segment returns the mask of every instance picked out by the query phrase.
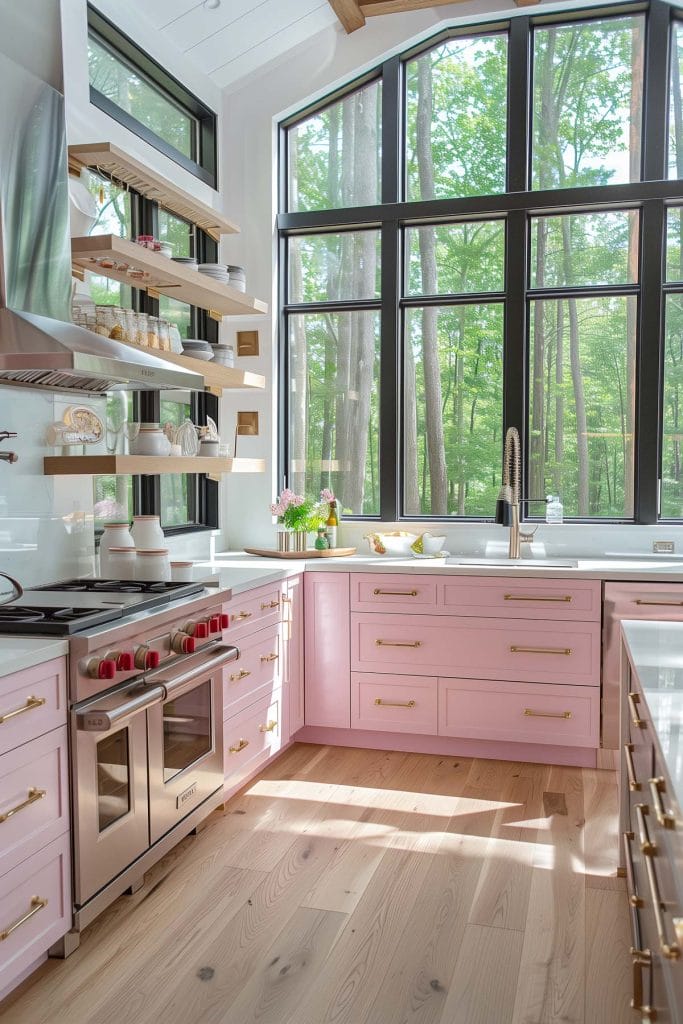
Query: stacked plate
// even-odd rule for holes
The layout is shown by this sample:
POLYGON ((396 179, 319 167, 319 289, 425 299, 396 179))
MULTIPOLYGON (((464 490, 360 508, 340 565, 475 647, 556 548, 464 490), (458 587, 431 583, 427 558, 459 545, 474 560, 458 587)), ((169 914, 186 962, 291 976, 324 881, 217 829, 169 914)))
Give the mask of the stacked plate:
POLYGON ((214 263, 205 263, 198 266, 199 273, 203 274, 220 283, 228 283, 229 279, 229 275, 226 266, 214 263))
POLYGON ((234 347, 226 344, 216 344, 212 346, 214 353, 214 361, 224 366, 230 367, 234 367, 234 347))
POLYGON ((195 271, 199 270, 198 269, 198 263, 196 259, 192 257, 172 257, 173 262, 178 263, 182 265, 187 269, 195 271))
POLYGON ((198 359, 206 361, 213 359, 214 354, 213 347, 207 341, 199 339, 183 339, 183 354, 198 359))

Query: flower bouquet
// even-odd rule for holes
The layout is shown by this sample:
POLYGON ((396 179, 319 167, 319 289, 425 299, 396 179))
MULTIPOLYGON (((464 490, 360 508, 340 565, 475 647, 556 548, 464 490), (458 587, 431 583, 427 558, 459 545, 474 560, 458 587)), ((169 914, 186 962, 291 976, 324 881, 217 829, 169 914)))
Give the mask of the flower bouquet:
POLYGON ((270 507, 271 514, 277 518, 278 522, 284 529, 278 532, 278 550, 306 551, 308 534, 315 531, 327 522, 329 515, 329 502, 335 497, 329 489, 323 489, 317 501, 298 494, 286 487, 270 507))

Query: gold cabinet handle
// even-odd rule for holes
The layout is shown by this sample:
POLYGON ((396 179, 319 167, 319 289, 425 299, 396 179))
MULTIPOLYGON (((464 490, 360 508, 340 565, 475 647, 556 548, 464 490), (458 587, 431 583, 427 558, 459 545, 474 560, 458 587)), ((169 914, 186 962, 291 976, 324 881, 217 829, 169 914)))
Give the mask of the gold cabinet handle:
POLYGON ((5 941, 15 931, 21 926, 27 922, 36 914, 48 905, 48 899, 35 896, 31 898, 30 907, 32 908, 25 914, 16 920, 0 932, 0 941, 5 941))
POLYGON ((635 599, 634 602, 636 605, 647 606, 668 606, 679 607, 683 606, 683 601, 667 600, 662 601, 642 599, 635 599))
POLYGON ((271 609, 279 607, 279 599, 273 600, 275 601, 261 603, 261 610, 271 609))
POLYGON ((414 708, 416 705, 416 701, 412 699, 406 702, 393 702, 384 700, 381 698, 375 698, 374 703, 376 706, 393 707, 414 708))
POLYGON ((504 601, 527 601, 552 602, 571 603, 573 599, 572 595, 550 596, 518 595, 513 594, 504 594, 504 601))
POLYGON ((536 711, 530 708, 524 708, 523 715, 531 717, 536 717, 555 718, 567 720, 572 718, 572 711, 552 712, 544 712, 536 711))
POLYGON ((572 654, 572 648, 550 648, 512 645, 509 647, 510 653, 521 653, 546 654, 568 656, 572 654))
POLYGON ((666 790, 666 785, 663 777, 649 778, 649 786, 652 799, 653 807, 658 823, 663 827, 672 829, 675 828, 675 818, 672 813, 665 811, 662 799, 662 795, 666 790))
POLYGON ((648 950, 643 950, 632 948, 631 952, 633 959, 633 996, 631 1002, 631 1008, 639 1012, 642 1019, 649 1020, 655 1020, 655 1011, 651 1006, 643 1004, 644 990, 642 972, 644 967, 651 968, 651 952, 648 950))
POLYGON ((378 588, 375 588, 373 592, 374 596, 404 596, 413 597, 418 596, 418 591, 413 589, 408 591, 396 590, 386 590, 378 588))
POLYGON ((389 647, 412 648, 419 648, 423 645, 421 641, 407 642, 396 642, 377 639, 375 642, 377 647, 389 647))
POLYGON ((632 744, 627 743, 623 746, 629 790, 632 792, 639 792, 641 789, 641 784, 636 777, 632 754, 634 748, 632 744))
POLYGON ((29 696, 26 700, 26 704, 15 710, 8 712, 3 715, 0 715, 0 725, 24 713, 37 708, 45 704, 46 702, 46 698, 38 698, 34 696, 29 696))
POLYGON ((281 598, 282 603, 286 603, 288 604, 292 602, 292 600, 290 597, 283 595, 281 598))
POLYGON ((645 728, 647 723, 639 717, 637 705, 639 702, 639 695, 635 693, 629 692, 627 697, 631 713, 632 724, 638 728, 645 728))
POLYGON ((253 616, 253 612, 241 611, 233 618, 237 620, 247 619, 253 616))
POLYGON ((236 746, 229 746, 229 752, 231 754, 240 752, 244 749, 249 745, 249 741, 245 739, 241 738, 236 746))
POLYGON ((635 805, 635 810, 639 839, 642 853, 649 857, 654 856, 657 848, 656 843, 651 840, 648 833, 645 816, 649 811, 648 805, 640 803, 635 805))
POLYGON ((632 907, 639 908, 643 906, 643 901, 637 893, 631 848, 631 843, 634 839, 634 832, 627 831, 622 834, 622 838, 625 858, 626 872, 626 880, 629 903, 632 907))
POLYGON ((274 731, 277 727, 278 723, 277 720, 270 720, 265 724, 259 725, 259 731, 262 733, 266 733, 274 731))
POLYGON ((279 655, 275 653, 271 653, 266 655, 261 655, 260 660, 262 663, 267 662, 273 662, 278 660, 279 655))
POLYGON ((646 862, 646 868, 650 892, 655 918, 661 954, 668 959, 679 959, 681 952, 680 948, 676 942, 669 943, 666 934, 666 927, 663 915, 660 895, 656 877, 654 861, 649 857, 646 862))
POLYGON ((41 790, 31 786, 28 791, 28 795, 27 799, 23 801, 8 811, 0 814, 0 824, 4 822, 22 810, 43 798, 46 794, 46 790, 41 790))
POLYGON ((239 672, 230 674, 230 681, 238 681, 243 679, 251 675, 251 673, 249 670, 241 669, 239 672))

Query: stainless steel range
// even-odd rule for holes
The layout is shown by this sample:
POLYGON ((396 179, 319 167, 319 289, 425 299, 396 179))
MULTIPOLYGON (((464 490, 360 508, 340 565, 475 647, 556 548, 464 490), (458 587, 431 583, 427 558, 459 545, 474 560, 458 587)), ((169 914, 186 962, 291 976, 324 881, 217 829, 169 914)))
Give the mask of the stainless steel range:
POLYGON ((74 857, 74 928, 51 953, 66 956, 78 945, 80 931, 124 891, 133 891, 141 885, 145 871, 222 803, 223 775, 222 726, 222 666, 240 656, 237 648, 221 640, 228 623, 216 594, 197 585, 135 584, 80 579, 25 592, 17 602, 0 607, 0 632, 63 633, 69 640, 69 695, 74 857))

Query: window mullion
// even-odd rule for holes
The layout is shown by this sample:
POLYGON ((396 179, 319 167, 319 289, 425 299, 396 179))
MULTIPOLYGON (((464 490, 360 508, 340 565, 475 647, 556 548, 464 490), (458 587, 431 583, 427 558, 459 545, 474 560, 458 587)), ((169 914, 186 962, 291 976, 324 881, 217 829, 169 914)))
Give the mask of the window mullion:
POLYGON ((644 204, 641 219, 641 297, 639 310, 636 364, 637 393, 636 400, 634 461, 635 483, 634 521, 645 524, 657 522, 658 514, 658 487, 661 441, 661 379, 664 347, 662 287, 666 230, 666 210, 663 202, 654 200, 644 204))
POLYGON ((511 20, 509 32, 508 54, 507 147, 507 192, 525 192, 528 188, 529 148, 528 141, 530 122, 529 103, 531 74, 530 65, 529 17, 518 17, 511 20))
POLYGON ((402 451, 402 433, 400 429, 399 402, 401 393, 402 357, 399 350, 399 315, 401 255, 400 248, 400 231, 398 221, 383 224, 381 231, 381 282, 382 304, 381 309, 379 417, 380 427, 379 467, 380 485, 380 517, 383 521, 392 522, 398 520, 401 504, 399 500, 399 461, 402 451))
POLYGON ((509 214, 506 227, 505 272, 506 283, 503 405, 504 433, 512 426, 519 430, 525 453, 527 449, 526 438, 527 402, 526 391, 527 369, 527 346, 526 342, 527 320, 526 290, 528 233, 526 214, 520 210, 509 214))
POLYGON ((662 180, 667 178, 667 140, 668 120, 666 113, 668 105, 669 55, 671 20, 671 7, 662 0, 652 0, 648 14, 645 53, 644 93, 643 106, 643 140, 642 171, 644 180, 662 180))

